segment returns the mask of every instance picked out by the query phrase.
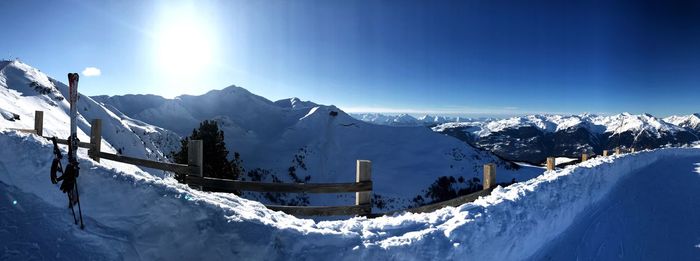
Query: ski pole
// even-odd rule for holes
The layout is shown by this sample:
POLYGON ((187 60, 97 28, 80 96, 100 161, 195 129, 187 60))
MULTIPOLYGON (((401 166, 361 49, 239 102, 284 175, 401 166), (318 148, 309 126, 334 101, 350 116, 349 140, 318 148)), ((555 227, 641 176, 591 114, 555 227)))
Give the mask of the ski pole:
MULTIPOLYGON (((76 178, 75 187, 75 192, 78 205, 80 221, 80 225, 81 230, 84 229, 85 226, 84 226, 82 214, 81 208, 81 204, 79 196, 77 180, 76 178)), ((77 222, 76 220, 76 224, 77 226, 77 222)))

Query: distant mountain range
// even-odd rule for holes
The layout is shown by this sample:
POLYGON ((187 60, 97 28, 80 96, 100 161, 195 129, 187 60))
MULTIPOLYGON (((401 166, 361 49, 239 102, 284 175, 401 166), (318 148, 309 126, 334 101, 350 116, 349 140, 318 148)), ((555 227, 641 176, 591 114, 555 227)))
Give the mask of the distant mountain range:
POLYGON ((649 114, 634 115, 626 113, 616 115, 608 116, 600 116, 587 114, 566 116, 560 115, 531 115, 500 120, 467 122, 463 123, 447 123, 432 127, 434 131, 447 134, 479 147, 487 149, 507 159, 537 163, 544 161, 549 156, 557 156, 578 157, 582 152, 601 154, 603 150, 610 150, 616 147, 642 149, 649 149, 667 146, 678 146, 687 145, 699 140, 700 132, 700 119, 697 114, 682 116, 673 116, 662 120, 649 114))
POLYGON ((478 118, 456 117, 442 116, 424 115, 417 118, 408 114, 393 114, 371 113, 351 113, 350 115, 360 120, 371 123, 390 126, 434 126, 440 124, 452 122, 467 122, 491 120, 490 118, 478 118))
POLYGON ((415 118, 405 114, 397 115, 387 115, 376 113, 352 114, 356 118, 370 123, 393 126, 427 126, 438 132, 450 135, 477 147, 489 150, 506 159, 517 161, 523 161, 540 164, 549 156, 577 157, 583 152, 601 154, 603 150, 618 147, 626 148, 647 149, 669 146, 683 146, 698 141, 700 136, 700 113, 682 116, 673 116, 662 119, 649 114, 634 115, 627 113, 609 116, 601 116, 588 114, 574 115, 531 115, 504 119, 482 118, 457 118, 430 116, 415 118))

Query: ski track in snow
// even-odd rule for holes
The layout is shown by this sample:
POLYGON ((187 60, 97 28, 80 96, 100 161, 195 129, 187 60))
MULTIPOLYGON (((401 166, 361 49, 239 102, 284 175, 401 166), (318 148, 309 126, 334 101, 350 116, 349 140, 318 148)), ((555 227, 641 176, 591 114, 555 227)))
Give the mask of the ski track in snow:
POLYGON ((494 190, 493 194, 456 208, 449 207, 431 213, 399 215, 372 219, 358 218, 336 221, 316 221, 298 218, 266 209, 259 203, 228 194, 201 192, 175 182, 132 169, 122 172, 94 162, 81 155, 81 175, 79 180, 86 232, 74 225, 63 194, 48 180, 51 146, 47 141, 30 135, 4 131, 0 137, 0 193, 4 205, 13 198, 20 202, 15 206, 1 205, 0 238, 5 244, 0 247, 2 257, 21 260, 42 259, 118 260, 123 259, 163 260, 180 259, 325 260, 332 256, 339 260, 447 260, 460 259, 483 260, 518 260, 530 257, 563 257, 552 259, 644 259, 638 244, 650 249, 671 248, 674 256, 685 261, 698 255, 698 220, 697 183, 688 177, 695 178, 700 157, 699 149, 668 149, 595 159, 556 171, 549 171, 534 179, 494 190), (662 229, 686 229, 683 235, 644 234, 648 229, 631 230, 635 226, 648 225, 643 217, 651 217, 662 229), (683 214, 684 220, 666 220, 659 213, 683 214), (659 204, 636 204, 640 201, 649 202, 656 193, 660 195, 659 204), (674 203, 680 195, 686 196, 684 201, 674 203), (629 208, 635 214, 632 218, 625 212, 629 208), (672 186, 655 186, 668 181, 672 186), (580 249, 564 253, 556 250, 580 249), (54 244, 60 238, 67 244, 54 244), (38 224, 26 220, 40 220, 38 224))

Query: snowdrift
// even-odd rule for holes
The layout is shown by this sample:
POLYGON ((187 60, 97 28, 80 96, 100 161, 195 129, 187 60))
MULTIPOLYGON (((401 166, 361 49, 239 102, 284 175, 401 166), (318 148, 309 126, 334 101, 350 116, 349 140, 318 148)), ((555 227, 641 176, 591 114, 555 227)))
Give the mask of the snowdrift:
MULTIPOLYGON (((562 170, 546 172, 534 179, 495 190, 491 195, 457 208, 445 208, 432 213, 399 215, 372 219, 356 218, 339 221, 316 221, 298 218, 266 209, 259 203, 228 194, 202 192, 193 190, 170 179, 163 179, 135 169, 91 161, 81 152, 81 175, 79 180, 86 230, 82 231, 72 224, 65 197, 49 180, 48 173, 51 156, 51 147, 48 142, 35 136, 2 131, 0 135, 0 203, 0 243, 0 259, 24 259, 35 256, 53 259, 74 259, 217 260, 221 259, 262 260, 326 260, 330 257, 340 260, 437 260, 456 259, 479 260, 519 260, 531 257, 554 242, 581 217, 597 210, 597 205, 641 171, 655 171, 670 178, 680 178, 690 172, 693 178, 700 179, 695 166, 677 165, 669 171, 647 169, 654 163, 688 159, 682 162, 700 162, 700 149, 667 149, 594 159, 562 170)), ((674 242, 679 251, 669 251, 669 257, 689 260, 693 256, 676 256, 698 250, 688 242, 674 242)), ((693 209, 682 219, 700 220, 697 207, 687 206, 693 209)), ((697 241, 700 237, 696 226, 686 228, 697 241)), ((697 200, 698 190, 695 186, 687 195, 697 200)), ((639 237, 634 240, 658 240, 654 238, 639 237)))

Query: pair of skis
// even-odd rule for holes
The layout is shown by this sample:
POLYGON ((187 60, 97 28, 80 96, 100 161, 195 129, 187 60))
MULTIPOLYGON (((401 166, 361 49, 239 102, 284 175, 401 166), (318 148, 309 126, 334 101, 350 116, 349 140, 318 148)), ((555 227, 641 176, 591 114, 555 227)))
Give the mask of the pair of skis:
POLYGON ((84 226, 78 188, 77 179, 79 175, 79 166, 77 158, 78 141, 77 136, 77 106, 78 94, 77 90, 79 77, 77 73, 68 73, 69 85, 70 120, 70 135, 68 139, 68 164, 64 170, 61 163, 62 156, 58 146, 56 137, 52 138, 55 156, 51 168, 51 182, 56 185, 58 181, 63 181, 60 188, 63 192, 67 194, 69 202, 69 208, 71 209, 76 226, 80 220, 80 228, 84 230, 84 226), (79 217, 76 217, 74 207, 77 203, 78 209, 79 217), (59 171, 62 175, 59 177, 56 175, 59 171))

